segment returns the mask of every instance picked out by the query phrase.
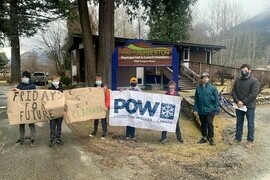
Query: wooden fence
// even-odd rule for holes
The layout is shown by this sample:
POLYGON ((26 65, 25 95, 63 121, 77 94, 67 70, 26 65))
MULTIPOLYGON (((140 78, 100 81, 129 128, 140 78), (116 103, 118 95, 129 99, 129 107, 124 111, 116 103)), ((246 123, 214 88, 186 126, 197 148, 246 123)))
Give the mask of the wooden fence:
MULTIPOLYGON (((209 73, 211 77, 212 78, 216 78, 220 80, 222 84, 228 79, 235 79, 241 76, 241 71, 239 66, 239 68, 229 67, 218 65, 204 63, 191 61, 190 60, 189 67, 191 69, 198 74, 205 71, 209 73)), ((252 70, 252 76, 256 77, 256 78, 260 79, 263 77, 270 77, 270 71, 258 70, 252 70)))

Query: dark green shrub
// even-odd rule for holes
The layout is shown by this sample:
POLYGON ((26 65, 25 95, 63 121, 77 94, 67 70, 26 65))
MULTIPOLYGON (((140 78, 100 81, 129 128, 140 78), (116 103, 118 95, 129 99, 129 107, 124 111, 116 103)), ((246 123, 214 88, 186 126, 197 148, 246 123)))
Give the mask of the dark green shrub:
POLYGON ((60 81, 66 86, 70 85, 72 81, 71 80, 69 77, 65 76, 61 76, 61 80, 60 81))

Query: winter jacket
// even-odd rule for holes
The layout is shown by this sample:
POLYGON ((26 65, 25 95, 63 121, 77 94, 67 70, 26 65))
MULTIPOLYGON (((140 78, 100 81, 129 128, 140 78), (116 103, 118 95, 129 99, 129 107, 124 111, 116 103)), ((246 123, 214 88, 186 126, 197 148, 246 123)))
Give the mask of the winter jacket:
POLYGON ((245 106, 246 104, 247 108, 255 108, 256 106, 256 98, 258 94, 259 90, 259 81, 255 77, 249 76, 251 77, 245 78, 241 77, 236 80, 233 87, 232 94, 233 99, 235 103, 239 103, 237 102, 242 101, 245 106))
POLYGON ((141 87, 136 86, 134 87, 131 86, 125 90, 136 91, 142 92, 140 91, 143 91, 139 88, 141 87))
POLYGON ((219 113, 219 103, 218 92, 216 88, 217 87, 215 87, 209 83, 205 84, 207 85, 200 84, 197 88, 195 94, 194 111, 198 112, 199 115, 205 115, 213 111, 216 113, 219 113))
POLYGON ((177 92, 175 91, 174 90, 174 94, 170 94, 170 92, 168 91, 164 94, 166 95, 179 96, 177 92))
POLYGON ((110 106, 110 90, 108 88, 104 88, 105 94, 105 105, 108 109, 110 106))
POLYGON ((17 87, 17 89, 24 90, 29 90, 36 89, 36 87, 33 82, 33 81, 30 80, 28 84, 20 83, 17 87))

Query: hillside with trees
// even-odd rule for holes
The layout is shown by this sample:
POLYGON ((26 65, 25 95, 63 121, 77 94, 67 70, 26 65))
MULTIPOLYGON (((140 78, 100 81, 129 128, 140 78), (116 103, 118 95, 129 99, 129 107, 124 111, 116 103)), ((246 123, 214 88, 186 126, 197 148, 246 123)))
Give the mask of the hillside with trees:
POLYGON ((213 3, 210 8, 209 12, 204 19, 199 17, 199 12, 193 11, 193 21, 192 28, 190 28, 190 37, 189 41, 199 43, 207 43, 221 45, 225 45, 227 48, 215 55, 214 64, 224 65, 231 67, 239 67, 241 64, 246 63, 250 64, 254 68, 267 69, 267 67, 270 62, 270 52, 269 54, 270 46, 270 11, 266 11, 251 18, 248 18, 242 7, 238 4, 222 0, 222 1, 213 3))

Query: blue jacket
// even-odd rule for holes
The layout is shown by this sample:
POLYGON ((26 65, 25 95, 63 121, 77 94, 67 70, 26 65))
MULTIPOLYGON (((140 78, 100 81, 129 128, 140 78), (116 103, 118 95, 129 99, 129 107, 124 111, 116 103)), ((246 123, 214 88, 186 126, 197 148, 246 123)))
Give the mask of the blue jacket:
POLYGON ((217 87, 215 87, 209 83, 207 83, 204 87, 201 83, 197 88, 195 94, 194 111, 197 111, 199 115, 205 115, 213 111, 216 113, 219 113, 220 109, 219 108, 219 103, 218 92, 216 88, 217 87))

